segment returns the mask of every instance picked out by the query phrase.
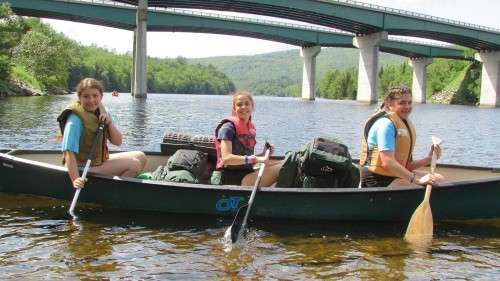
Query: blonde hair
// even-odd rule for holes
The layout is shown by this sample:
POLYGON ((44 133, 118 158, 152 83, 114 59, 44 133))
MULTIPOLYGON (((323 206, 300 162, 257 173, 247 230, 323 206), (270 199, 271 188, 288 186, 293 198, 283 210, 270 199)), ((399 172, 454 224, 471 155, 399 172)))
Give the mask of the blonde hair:
POLYGON ((390 87, 385 93, 383 102, 380 107, 380 110, 386 110, 390 109, 388 107, 390 103, 391 102, 398 99, 402 98, 403 95, 407 94, 412 95, 411 89, 405 86, 393 86, 395 87, 390 87))
POLYGON ((250 101, 252 105, 252 108, 255 108, 255 106, 252 94, 250 92, 246 91, 236 91, 232 96, 232 116, 236 116, 235 107, 236 107, 236 103, 239 97, 247 97, 250 101))
POLYGON ((75 88, 76 91, 78 95, 78 97, 87 89, 91 88, 96 89, 100 92, 101 96, 103 95, 104 88, 101 82, 93 78, 83 78, 75 88))

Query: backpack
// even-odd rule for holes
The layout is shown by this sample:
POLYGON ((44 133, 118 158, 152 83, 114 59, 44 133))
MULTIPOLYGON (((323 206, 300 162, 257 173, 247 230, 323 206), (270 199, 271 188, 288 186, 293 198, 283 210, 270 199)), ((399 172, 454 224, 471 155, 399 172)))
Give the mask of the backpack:
POLYGON ((306 145, 301 161, 301 171, 307 176, 329 176, 337 174, 344 174, 349 172, 352 161, 347 146, 335 140, 319 137, 306 145))
POLYGON ((299 160, 302 155, 302 151, 289 151, 285 153, 285 158, 283 162, 282 166, 279 171, 278 178, 276 186, 279 187, 299 187, 303 185, 299 177, 300 176, 299 165, 299 160))
POLYGON ((323 137, 317 137, 305 146, 300 162, 300 168, 302 179, 303 187, 310 188, 344 188, 355 187, 359 179, 359 174, 357 168, 352 164, 352 160, 347 146, 337 140, 323 137))
POLYGON ((210 178, 210 166, 208 162, 207 154, 197 150, 178 149, 168 160, 167 163, 167 167, 168 171, 186 170, 190 172, 196 179, 203 180, 210 178))
POLYGON ((173 171, 169 171, 164 180, 166 181, 175 182, 195 183, 199 182, 190 171, 186 170, 175 170, 173 171))

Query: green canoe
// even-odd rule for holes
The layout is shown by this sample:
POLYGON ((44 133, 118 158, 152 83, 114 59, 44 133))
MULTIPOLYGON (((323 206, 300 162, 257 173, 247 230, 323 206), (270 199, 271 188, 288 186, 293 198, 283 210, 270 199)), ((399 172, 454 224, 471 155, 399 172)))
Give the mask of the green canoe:
MULTIPOLYGON (((262 188, 256 198, 252 209, 254 217, 288 219, 356 221, 407 221, 424 196, 424 187, 412 187, 386 188, 332 188, 316 189, 294 188, 262 188)), ((115 177, 89 173, 87 186, 81 192, 79 202, 91 202, 114 208, 189 214, 201 214, 221 216, 234 216, 235 211, 248 200, 253 187, 229 186, 220 186, 201 184, 189 184, 115 177)), ((446 177, 447 182, 433 188, 431 204, 435 220, 451 219, 456 220, 467 219, 500 218, 500 170, 491 168, 468 167, 452 165, 438 165, 438 171, 446 177)), ((23 150, 4 150, 0 155, 0 193, 26 194, 71 200, 74 192, 65 168, 61 164, 61 151, 23 150)), ((163 153, 149 152, 146 170, 152 171, 159 165, 165 164, 168 156, 163 153)))

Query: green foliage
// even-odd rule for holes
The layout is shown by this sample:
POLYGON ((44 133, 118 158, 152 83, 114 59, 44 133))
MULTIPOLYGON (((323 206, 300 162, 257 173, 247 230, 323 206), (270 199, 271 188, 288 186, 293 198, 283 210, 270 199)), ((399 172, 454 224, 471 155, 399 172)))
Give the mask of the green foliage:
POLYGON ((413 71, 411 67, 407 62, 403 62, 403 63, 395 65, 389 65, 380 68, 379 75, 379 87, 378 94, 379 92, 379 97, 383 97, 383 93, 384 94, 388 88, 395 86, 399 86, 403 85, 411 88, 412 84, 412 75, 413 71))
POLYGON ((12 68, 11 78, 15 80, 22 81, 31 87, 38 90, 42 90, 42 87, 36 78, 30 73, 22 66, 21 65, 17 65, 12 68))
POLYGON ((69 71, 75 63, 74 58, 76 58, 77 46, 74 42, 67 39, 62 35, 56 33, 51 30, 48 31, 39 23, 34 25, 40 28, 34 28, 25 34, 19 44, 14 48, 13 57, 14 63, 25 67, 41 84, 44 90, 49 90, 54 87, 67 89, 67 82, 69 75, 69 71))
POLYGON ((358 72, 356 68, 351 68, 346 70, 334 70, 327 72, 323 79, 320 81, 319 94, 320 97, 331 99, 355 99, 357 91, 357 80, 358 72))
POLYGON ((8 79, 11 72, 12 63, 10 59, 12 55, 12 48, 17 45, 26 31, 28 27, 23 19, 19 17, 14 16, 8 4, 2 3, 0 6, 0 80, 4 80, 8 79))
POLYGON ((481 70, 481 63, 473 60, 465 70, 465 74, 463 80, 458 88, 457 93, 452 97, 451 104, 476 104, 479 102, 480 92, 481 70))
MULTIPOLYGON (((92 77, 102 81, 106 89, 129 92, 132 68, 132 59, 130 55, 119 55, 96 46, 84 47, 56 32, 48 25, 35 18, 24 19, 12 15, 9 9, 2 5, 0 11, 1 18, 0 25, 0 81, 7 80, 10 76, 45 91, 74 88, 80 80, 86 77, 92 77), (10 74, 13 64, 15 72, 10 74)), ((226 94, 235 90, 235 86, 228 77, 213 66, 195 65, 188 64, 186 58, 168 59, 160 59, 148 58, 147 64, 148 70, 148 92, 203 94, 226 94)))
MULTIPOLYGON (((238 89, 245 89, 252 92, 257 95, 264 94, 278 96, 300 96, 302 80, 302 72, 303 64, 299 50, 291 50, 278 52, 248 56, 217 57, 196 59, 189 59, 188 62, 192 64, 213 65, 228 76, 235 84, 238 89)), ((320 80, 330 69, 343 69, 357 67, 359 55, 357 49, 339 48, 323 48, 316 59, 316 77, 320 80)), ((389 54, 380 54, 380 64, 397 63, 403 61, 402 57, 389 54)))

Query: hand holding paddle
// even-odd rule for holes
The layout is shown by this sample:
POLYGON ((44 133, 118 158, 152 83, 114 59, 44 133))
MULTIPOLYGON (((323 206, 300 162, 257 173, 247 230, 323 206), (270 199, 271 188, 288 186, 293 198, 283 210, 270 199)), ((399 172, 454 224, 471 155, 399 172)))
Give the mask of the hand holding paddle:
POLYGON ((89 153, 85 167, 82 174, 74 183, 77 188, 74 195, 72 202, 69 209, 69 214, 74 218, 78 217, 74 214, 74 210, 80 193, 81 189, 85 183, 87 174, 90 168, 91 162, 94 157, 96 151, 96 147, 99 139, 102 138, 103 131, 105 125, 102 121, 99 125, 98 129, 96 130, 96 134, 92 144, 91 149, 89 153), (79 187, 80 183, 82 187, 79 187))
MULTIPOLYGON (((414 212, 409 222, 406 233, 404 239, 408 242, 415 245, 425 245, 429 244, 432 239, 433 231, 433 220, 432 211, 430 205, 430 197, 432 188, 432 184, 427 184, 424 199, 414 212)), ((435 173, 436 161, 437 156, 433 148, 431 159, 430 168, 431 176, 435 173)), ((432 136, 432 140, 434 147, 438 146, 443 141, 436 137, 432 136)))

